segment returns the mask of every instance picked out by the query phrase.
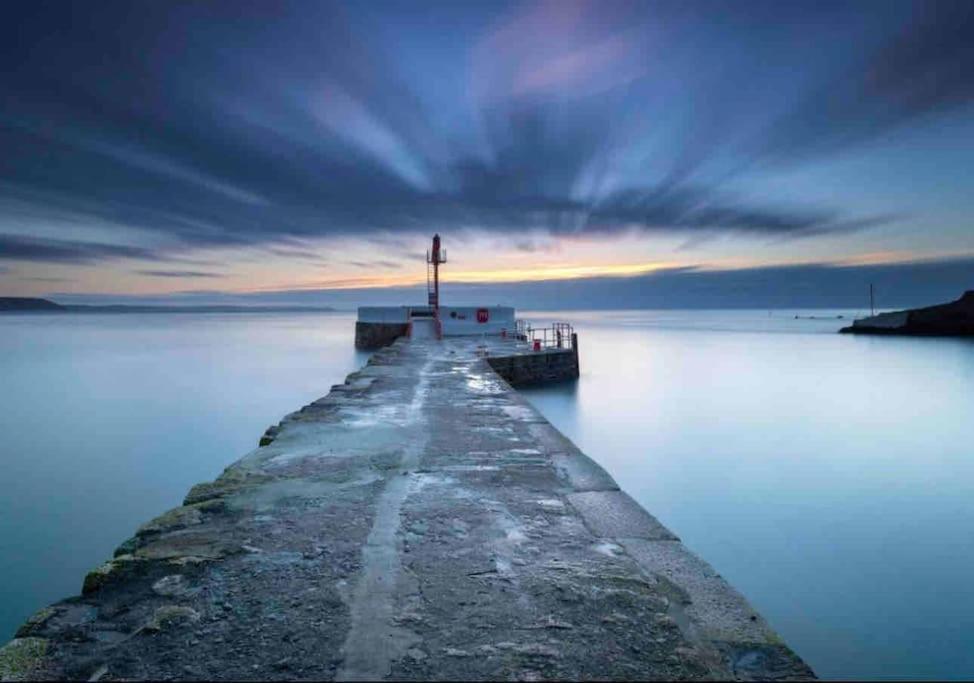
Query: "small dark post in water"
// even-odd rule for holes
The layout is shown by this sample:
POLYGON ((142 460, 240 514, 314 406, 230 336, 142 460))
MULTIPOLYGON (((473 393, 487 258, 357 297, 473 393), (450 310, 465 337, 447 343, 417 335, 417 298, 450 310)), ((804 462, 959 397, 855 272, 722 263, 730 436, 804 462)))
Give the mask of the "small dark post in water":
POLYGON ((572 350, 574 355, 576 378, 580 375, 579 363, 578 354, 579 356, 578 344, 578 340, 577 333, 572 332, 571 337, 572 350))

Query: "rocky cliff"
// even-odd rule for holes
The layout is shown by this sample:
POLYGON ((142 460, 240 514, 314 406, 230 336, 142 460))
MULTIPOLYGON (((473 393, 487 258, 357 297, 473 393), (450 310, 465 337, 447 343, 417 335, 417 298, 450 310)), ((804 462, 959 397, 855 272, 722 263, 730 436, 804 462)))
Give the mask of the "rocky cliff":
POLYGON ((974 290, 966 292, 956 301, 945 304, 916 309, 892 312, 857 320, 851 326, 840 329, 842 333, 880 334, 974 336, 974 290))

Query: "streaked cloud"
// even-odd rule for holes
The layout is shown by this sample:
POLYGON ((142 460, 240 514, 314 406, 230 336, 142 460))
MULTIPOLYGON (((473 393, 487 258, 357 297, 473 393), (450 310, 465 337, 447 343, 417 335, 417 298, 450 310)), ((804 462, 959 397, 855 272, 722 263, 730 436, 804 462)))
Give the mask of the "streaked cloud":
MULTIPOLYGON (((289 260, 329 265, 328 280, 335 288, 386 282, 381 276, 357 277, 355 268, 397 269, 397 240, 434 231, 504 235, 517 253, 556 253, 562 239, 677 236, 690 251, 717 238, 753 244, 846 237, 896 227, 905 217, 896 193, 861 203, 855 189, 827 194, 809 180, 785 196, 769 188, 768 176, 860 153, 887 137, 942 122, 974 106, 974 47, 971 4, 965 2, 850 4, 662 2, 433 3, 422 13, 395 4, 218 2, 137 4, 106 0, 99 2, 7 2, 0 9, 5 101, 0 116, 0 226, 0 255, 0 260, 118 268, 118 277, 213 277, 212 271, 145 270, 126 261, 188 261, 210 252, 238 255, 234 265, 289 260), (375 256, 329 254, 321 245, 336 239, 374 240, 383 246, 375 256)), ((630 266, 615 262, 543 264, 537 279, 587 276, 630 266)), ((507 279, 492 265, 463 270, 497 281, 507 279)), ((257 286, 274 287, 284 279, 262 274, 257 286)), ((927 238, 915 227, 917 244, 927 238)))
MULTIPOLYGON (((728 269, 689 267, 661 268, 639 276, 591 277, 530 282, 446 283, 445 293, 454 305, 477 304, 486 301, 503 301, 524 310, 659 308, 754 308, 758 309, 841 308, 863 311, 868 307, 869 285, 873 285, 880 308, 923 306, 957 298, 974 280, 974 256, 874 265, 838 265, 831 263, 811 263, 728 269)), ((322 287, 239 292, 192 290, 151 297, 142 296, 54 293, 50 296, 61 303, 141 303, 206 304, 325 305, 349 308, 359 305, 414 303, 423 293, 423 286, 372 287, 336 286, 324 282, 322 287)))
POLYGON ((373 261, 349 261, 349 265, 359 268, 380 270, 399 269, 403 267, 403 263, 386 260, 375 260, 373 261))
POLYGON ((38 239, 17 235, 0 235, 0 260, 63 263, 84 265, 97 263, 105 260, 126 258, 155 261, 162 259, 155 249, 124 245, 49 239, 38 239))
POLYGON ((525 282, 573 279, 595 277, 622 277, 646 274, 657 270, 672 268, 673 266, 656 263, 637 263, 633 264, 592 264, 586 265, 572 264, 496 270, 451 271, 449 275, 450 282, 469 283, 525 282))
MULTIPOLYGON (((19 279, 23 281, 32 282, 55 283, 70 282, 71 278, 55 277, 33 276, 21 276, 19 279)), ((1 268, 0 272, 3 272, 1 268)))
POLYGON ((204 271, 178 270, 138 270, 137 274, 153 277, 168 278, 185 278, 189 279, 206 278, 221 278, 226 276, 224 274, 204 271))

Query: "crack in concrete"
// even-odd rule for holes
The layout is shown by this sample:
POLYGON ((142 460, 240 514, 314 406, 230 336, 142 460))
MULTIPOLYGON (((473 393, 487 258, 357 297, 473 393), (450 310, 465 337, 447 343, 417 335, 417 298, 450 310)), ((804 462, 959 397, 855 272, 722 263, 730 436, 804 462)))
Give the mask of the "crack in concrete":
POLYGON ((379 680, 389 675, 393 663, 401 658, 409 648, 421 639, 411 631, 393 623, 397 600, 402 596, 416 592, 417 586, 406 586, 410 581, 402 566, 399 536, 401 509, 411 490, 411 478, 405 475, 417 468, 428 439, 423 411, 427 396, 432 358, 421 368, 412 399, 406 408, 408 423, 416 426, 414 437, 403 448, 398 469, 390 473, 387 483, 377 501, 375 518, 362 553, 363 567, 361 577, 352 595, 350 609, 352 624, 343 647, 344 661, 336 676, 338 681, 379 680))

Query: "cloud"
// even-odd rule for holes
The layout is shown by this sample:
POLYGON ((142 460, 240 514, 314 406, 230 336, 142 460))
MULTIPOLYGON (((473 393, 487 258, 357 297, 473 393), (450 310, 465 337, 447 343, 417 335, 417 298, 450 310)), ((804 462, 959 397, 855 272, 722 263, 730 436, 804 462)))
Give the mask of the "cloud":
POLYGON ((134 246, 52 239, 33 238, 18 235, 0 234, 0 260, 63 263, 84 265, 96 263, 105 260, 127 258, 157 261, 164 257, 152 249, 134 246))
POLYGON ((647 36, 621 20, 619 7, 609 7, 603 3, 596 9, 592 3, 579 0, 544 0, 518 5, 491 28, 472 48, 472 79, 475 94, 485 106, 519 97, 556 96, 565 92, 593 94, 624 85, 646 73, 648 68, 643 47, 647 36))
POLYGON ((268 252, 277 256, 290 259, 297 259, 324 263, 328 261, 324 256, 314 251, 307 249, 284 247, 271 247, 266 248, 268 252))
POLYGON ((358 268, 371 269, 398 269, 403 267, 403 264, 398 262, 387 260, 375 260, 371 261, 350 261, 349 264, 358 268))
MULTIPOLYGON (((974 86, 969 4, 942 2, 916 10, 895 3, 881 16, 867 7, 817 8, 791 3, 724 9, 709 4, 547 3, 519 8, 498 19, 490 6, 458 9, 455 43, 428 40, 444 31, 392 6, 373 14, 332 3, 276 5, 272 21, 261 3, 157 3, 147 7, 106 0, 73 10, 43 3, 14 4, 0 30, 6 99, 0 118, 4 184, 0 185, 0 216, 20 221, 47 219, 69 228, 95 224, 139 231, 184 250, 257 245, 285 258, 322 259, 312 249, 292 246, 335 235, 378 236, 464 228, 518 236, 532 230, 554 236, 640 231, 678 234, 695 240, 718 234, 773 239, 848 233, 884 223, 894 216, 853 214, 838 206, 775 200, 762 192, 730 193, 727 181, 769 163, 800 163, 970 104, 974 86), (378 40, 385 30, 404 39, 378 40)), ((160 259, 153 248, 2 237, 0 258, 80 263, 119 258, 160 259)))
POLYGON ((855 57, 806 92, 794 107, 771 124, 754 143, 753 153, 759 157, 794 163, 810 157, 843 151, 892 131, 974 105, 974 9, 968 1, 945 0, 935 3, 921 3, 911 6, 909 23, 894 30, 874 49, 855 57))
MULTIPOLYGON (((866 312, 869 304, 869 286, 873 284, 879 308, 915 307, 953 300, 974 285, 974 256, 944 259, 868 265, 849 265, 822 263, 716 270, 692 266, 659 270, 643 275, 624 277, 592 277, 552 281, 489 283, 442 283, 443 302, 449 305, 479 305, 487 301, 515 305, 520 311, 535 310, 741 308, 759 309, 844 308, 866 312)), ((99 303, 238 304, 336 306, 351 310, 360 305, 410 305, 425 300, 425 287, 411 287, 282 290, 241 294, 209 291, 193 291, 149 297, 63 293, 52 295, 58 302, 99 303)))
POLYGON ((24 281, 41 282, 52 283, 69 282, 74 281, 70 278, 56 277, 28 276, 23 276, 18 279, 24 281))
POLYGON ((201 271, 181 270, 140 270, 135 272, 138 274, 152 277, 169 278, 220 278, 225 277, 225 274, 201 271))

